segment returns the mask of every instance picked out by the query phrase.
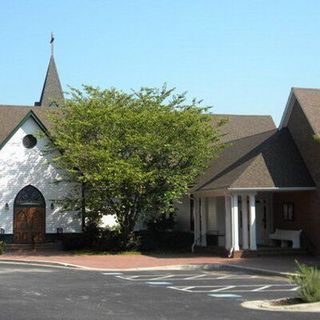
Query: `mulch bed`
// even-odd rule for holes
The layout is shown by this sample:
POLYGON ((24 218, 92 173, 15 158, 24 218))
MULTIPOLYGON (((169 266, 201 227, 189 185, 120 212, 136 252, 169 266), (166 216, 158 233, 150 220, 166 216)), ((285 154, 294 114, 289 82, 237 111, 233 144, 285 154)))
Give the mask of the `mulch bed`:
POLYGON ((301 298, 282 298, 284 299, 280 299, 271 301, 270 305, 273 306, 280 306, 295 305, 305 303, 301 298))

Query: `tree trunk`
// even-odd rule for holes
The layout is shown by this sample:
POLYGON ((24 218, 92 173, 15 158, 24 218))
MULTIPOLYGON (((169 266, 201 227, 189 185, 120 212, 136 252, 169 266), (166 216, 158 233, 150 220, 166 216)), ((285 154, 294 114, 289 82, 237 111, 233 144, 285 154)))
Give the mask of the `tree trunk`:
POLYGON ((85 229, 85 222, 86 214, 85 203, 86 205, 85 196, 85 185, 83 181, 81 184, 81 213, 82 227, 82 231, 86 230, 85 229))
POLYGON ((125 248, 128 244, 128 240, 129 241, 132 234, 137 221, 138 210, 137 206, 138 196, 136 195, 135 194, 133 203, 127 210, 127 211, 122 213, 122 217, 120 225, 121 231, 121 232, 122 243, 125 248))

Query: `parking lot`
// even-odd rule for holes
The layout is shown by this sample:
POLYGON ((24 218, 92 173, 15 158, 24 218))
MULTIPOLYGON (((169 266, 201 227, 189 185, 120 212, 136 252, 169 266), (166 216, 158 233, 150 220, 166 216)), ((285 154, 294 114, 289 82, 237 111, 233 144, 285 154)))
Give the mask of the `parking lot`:
POLYGON ((1 319, 23 320, 27 319, 40 320, 44 319, 57 320, 65 319, 72 320, 92 319, 133 320, 166 320, 173 319, 177 320, 192 319, 210 320, 214 319, 237 320, 285 320, 316 320, 315 313, 305 313, 269 312, 242 308, 241 303, 249 300, 270 299, 297 296, 297 287, 289 283, 285 278, 273 277, 268 277, 240 272, 235 272, 218 270, 210 271, 195 270, 189 271, 169 271, 109 272, 93 271, 70 268, 11 263, 1 263, 0 268, 0 280, 1 284, 0 301, 1 319))
POLYGON ((141 284, 145 286, 160 287, 181 292, 181 294, 199 294, 222 299, 239 298, 247 300, 254 300, 297 296, 298 287, 290 282, 285 278, 279 277, 247 274, 239 271, 201 271, 168 271, 157 272, 153 271, 114 273, 103 273, 104 276, 111 276, 122 280, 141 284))

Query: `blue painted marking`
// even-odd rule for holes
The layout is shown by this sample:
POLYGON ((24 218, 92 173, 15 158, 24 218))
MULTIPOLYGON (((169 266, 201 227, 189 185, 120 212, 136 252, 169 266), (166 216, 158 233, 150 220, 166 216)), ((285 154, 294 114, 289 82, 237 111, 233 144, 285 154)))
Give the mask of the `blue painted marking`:
POLYGON ((116 272, 112 272, 108 273, 101 273, 104 275, 121 275, 124 273, 116 272))
POLYGON ((146 284, 157 285, 171 285, 172 283, 171 282, 167 282, 163 281, 164 282, 157 281, 153 281, 155 282, 146 282, 146 284))
POLYGON ((232 294, 215 294, 211 293, 213 294, 209 294, 207 295, 211 297, 222 298, 240 298, 241 296, 242 295, 232 294))

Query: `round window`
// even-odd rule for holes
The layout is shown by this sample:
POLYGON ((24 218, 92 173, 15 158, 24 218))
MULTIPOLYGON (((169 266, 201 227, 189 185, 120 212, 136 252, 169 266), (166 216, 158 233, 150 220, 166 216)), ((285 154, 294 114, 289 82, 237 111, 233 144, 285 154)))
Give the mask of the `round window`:
POLYGON ((34 147, 37 143, 37 138, 30 134, 28 135, 26 135, 23 139, 23 143, 24 147, 30 149, 34 147))

